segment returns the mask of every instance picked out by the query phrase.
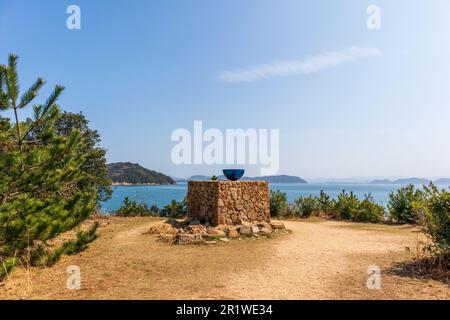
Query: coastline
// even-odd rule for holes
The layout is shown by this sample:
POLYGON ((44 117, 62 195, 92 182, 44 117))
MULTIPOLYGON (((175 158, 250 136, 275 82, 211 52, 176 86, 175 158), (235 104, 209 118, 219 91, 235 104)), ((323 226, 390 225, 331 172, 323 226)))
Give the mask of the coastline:
POLYGON ((115 186, 154 186, 169 185, 173 185, 177 183, 172 184, 168 184, 152 183, 116 183, 114 182, 110 185, 115 186))

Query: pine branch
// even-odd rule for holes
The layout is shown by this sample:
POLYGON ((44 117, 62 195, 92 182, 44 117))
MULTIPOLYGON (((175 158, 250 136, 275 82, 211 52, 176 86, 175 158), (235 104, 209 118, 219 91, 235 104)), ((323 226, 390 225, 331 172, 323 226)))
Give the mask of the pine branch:
POLYGON ((11 98, 11 102, 14 107, 15 107, 20 88, 18 81, 17 70, 17 62, 18 58, 15 54, 10 54, 9 59, 9 63, 8 65, 5 79, 9 97, 11 98))
POLYGON ((8 109, 8 97, 5 91, 4 90, 5 81, 6 73, 6 66, 2 65, 0 65, 0 110, 4 110, 8 109))
POLYGON ((53 91, 43 106, 41 118, 47 113, 50 108, 54 105, 61 94, 64 90, 65 89, 64 87, 60 85, 56 85, 53 91))
POLYGON ((38 94, 38 92, 42 87, 45 83, 45 82, 42 78, 38 78, 36 81, 22 96, 19 103, 18 108, 23 108, 35 98, 38 94))
MULTIPOLYGON (((34 110, 35 120, 25 133, 20 139, 22 142, 26 138, 29 133, 38 125, 39 125, 47 114, 54 109, 59 107, 55 103, 65 88, 60 85, 56 85, 53 92, 47 100, 44 105, 35 105, 34 110)), ((49 119, 53 118, 57 112, 54 112, 54 114, 50 114, 49 119)))

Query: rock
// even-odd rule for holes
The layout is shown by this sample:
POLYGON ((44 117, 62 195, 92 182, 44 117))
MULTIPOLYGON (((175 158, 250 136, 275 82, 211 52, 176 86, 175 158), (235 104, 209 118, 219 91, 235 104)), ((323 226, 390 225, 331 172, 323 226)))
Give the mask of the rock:
POLYGON ((225 224, 219 224, 217 227, 218 230, 226 231, 228 228, 229 227, 225 224))
POLYGON ((170 226, 175 228, 179 228, 186 224, 187 223, 189 223, 190 220, 188 220, 188 222, 184 221, 179 221, 175 219, 171 218, 164 222, 165 225, 170 225, 170 226))
POLYGON ((166 231, 173 228, 172 227, 170 224, 166 223, 157 223, 159 224, 152 225, 148 231, 143 234, 150 234, 152 235, 155 234, 157 235, 160 234, 168 232, 166 231))
POLYGON ((205 242, 200 234, 178 234, 174 237, 173 242, 175 244, 205 244, 205 242))
POLYGON ((230 189, 232 197, 233 200, 237 200, 238 199, 238 195, 237 190, 236 188, 232 188, 230 189))
POLYGON ((249 226, 247 226, 243 225, 239 227, 239 233, 244 236, 248 237, 252 235, 252 228, 249 226))
POLYGON ((256 226, 252 226, 251 229, 253 234, 257 235, 259 233, 260 229, 260 228, 256 226))
POLYGON ((175 228, 171 227, 169 228, 168 228, 165 230, 164 231, 165 234, 171 235, 175 235, 177 234, 179 230, 175 228))
POLYGON ((263 227, 259 229, 259 235, 265 236, 269 236, 272 233, 270 229, 263 227))
POLYGON ((187 231, 189 231, 189 233, 196 234, 206 234, 206 230, 207 230, 205 226, 199 225, 190 225, 187 227, 187 231))
POLYGON ((190 245, 194 245, 205 244, 210 245, 219 243, 217 241, 227 242, 231 239, 235 239, 242 240, 242 238, 250 238, 254 235, 254 240, 268 238, 273 234, 283 234, 288 232, 282 222, 273 222, 269 223, 265 221, 256 221, 250 222, 240 218, 235 221, 239 224, 230 225, 222 224, 215 227, 206 223, 202 224, 197 220, 180 220, 170 219, 163 223, 158 223, 151 226, 145 234, 157 235, 159 241, 175 244, 190 245))
POLYGON ((166 242, 171 243, 173 241, 174 237, 174 236, 167 234, 160 234, 158 237, 159 240, 163 242, 166 242))
POLYGON ((145 234, 156 235, 160 233, 160 230, 154 226, 151 226, 149 230, 143 233, 145 236, 145 234))
POLYGON ((270 224, 268 222, 264 221, 260 222, 258 222, 257 225, 259 228, 265 228, 270 230, 272 229, 270 224))
POLYGON ((226 235, 225 231, 221 230, 221 229, 209 227, 206 232, 207 232, 208 235, 212 236, 221 237, 225 237, 226 235))
POLYGON ((238 234, 237 230, 231 229, 233 230, 229 230, 228 233, 228 237, 234 239, 239 238, 239 232, 238 234))
POLYGON ((273 229, 280 230, 284 230, 286 229, 285 225, 281 222, 276 221, 272 221, 270 224, 270 225, 272 228, 273 229))

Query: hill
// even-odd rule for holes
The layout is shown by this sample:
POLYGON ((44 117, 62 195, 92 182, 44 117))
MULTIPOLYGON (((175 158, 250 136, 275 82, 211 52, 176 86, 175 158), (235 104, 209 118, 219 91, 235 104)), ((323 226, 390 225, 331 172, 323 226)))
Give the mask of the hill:
POLYGON ((251 177, 244 177, 243 180, 262 181, 267 181, 271 183, 307 183, 307 181, 301 178, 296 176, 282 175, 277 175, 273 176, 251 177))
POLYGON ((394 180, 392 181, 388 179, 376 180, 371 181, 370 183, 373 184, 395 184, 406 185, 410 184, 417 185, 429 184, 430 180, 422 178, 413 177, 411 178, 406 178, 394 180))
POLYGON ((433 182, 437 185, 450 185, 450 178, 441 178, 436 180, 433 182))
POLYGON ((379 180, 374 180, 369 183, 374 184, 391 184, 394 182, 388 179, 381 179, 379 180))
POLYGON ((175 184, 175 181, 170 177, 158 172, 147 169, 143 167, 138 164, 134 164, 129 162, 120 162, 118 163, 112 163, 107 165, 109 173, 108 177, 116 184, 175 184))
POLYGON ((194 175, 189 178, 185 180, 187 181, 198 181, 211 180, 211 176, 199 175, 194 175))
MULTIPOLYGON (((295 176, 283 175, 274 175, 276 176, 272 176, 250 177, 244 177, 240 180, 251 181, 267 181, 271 183, 306 183, 308 182, 303 179, 295 176)), ((185 181, 195 181, 210 180, 212 176, 198 175, 194 175, 187 179, 183 180, 185 181)), ((225 176, 221 175, 217 177, 220 180, 227 180, 225 176)), ((180 180, 178 181, 184 181, 180 180)))

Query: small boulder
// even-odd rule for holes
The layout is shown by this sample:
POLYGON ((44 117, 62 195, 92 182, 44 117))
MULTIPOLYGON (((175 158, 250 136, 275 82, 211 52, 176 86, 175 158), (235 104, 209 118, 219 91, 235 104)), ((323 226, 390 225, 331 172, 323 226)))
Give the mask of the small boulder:
POLYGON ((259 235, 266 236, 271 236, 269 235, 273 232, 271 230, 265 227, 263 227, 259 229, 259 235))
POLYGON ((238 234, 237 230, 233 229, 229 229, 231 230, 228 230, 228 237, 232 239, 240 238, 239 237, 239 232, 238 234))
POLYGON ((217 228, 214 228, 210 227, 206 229, 208 230, 206 231, 209 236, 222 237, 226 237, 226 233, 224 231, 217 228))
POLYGON ((225 224, 220 224, 217 226, 217 230, 218 229, 222 231, 226 231, 228 230, 228 226, 225 224))
POLYGON ((285 225, 281 222, 276 221, 272 221, 270 224, 270 227, 271 225, 272 229, 279 230, 284 230, 286 229, 285 225))
POLYGON ((206 227, 201 225, 189 225, 187 228, 188 231, 193 234, 206 234, 206 227))
POLYGON ((178 234, 174 237, 173 242, 175 244, 205 244, 205 242, 200 234, 178 234))
POLYGON ((241 225, 247 227, 252 227, 253 225, 251 222, 247 221, 241 221, 241 225))
POLYGON ((249 226, 247 226, 243 225, 239 227, 239 230, 238 228, 240 234, 244 236, 248 237, 252 235, 252 228, 249 226))
POLYGON ((171 243, 173 241, 174 237, 174 236, 167 234, 161 234, 158 236, 158 240, 164 242, 171 243))
POLYGON ((265 221, 261 221, 263 222, 258 222, 257 225, 259 228, 265 228, 270 230, 272 229, 271 225, 267 222, 265 221))
POLYGON ((254 235, 258 235, 258 234, 260 230, 261 229, 257 226, 252 226, 251 228, 252 232, 254 235))

